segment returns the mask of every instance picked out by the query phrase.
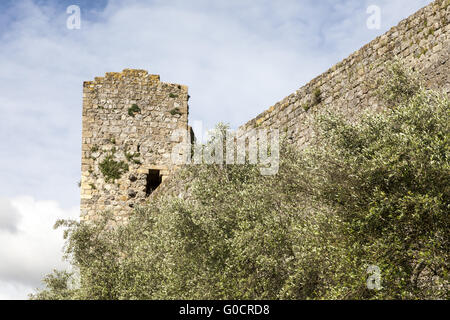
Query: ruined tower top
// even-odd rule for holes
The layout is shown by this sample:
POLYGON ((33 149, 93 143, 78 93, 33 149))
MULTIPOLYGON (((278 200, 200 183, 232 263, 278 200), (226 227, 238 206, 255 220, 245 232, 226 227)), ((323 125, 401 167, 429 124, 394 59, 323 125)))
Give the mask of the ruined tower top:
POLYGON ((158 75, 152 75, 144 70, 125 69, 121 72, 109 72, 103 77, 96 77, 94 81, 84 82, 83 90, 82 137, 81 219, 88 220, 103 211, 113 211, 119 220, 125 217, 137 203, 143 202, 162 181, 175 169, 171 162, 171 152, 176 141, 172 141, 171 136, 176 129, 188 129, 188 88, 183 85, 163 83, 158 75))

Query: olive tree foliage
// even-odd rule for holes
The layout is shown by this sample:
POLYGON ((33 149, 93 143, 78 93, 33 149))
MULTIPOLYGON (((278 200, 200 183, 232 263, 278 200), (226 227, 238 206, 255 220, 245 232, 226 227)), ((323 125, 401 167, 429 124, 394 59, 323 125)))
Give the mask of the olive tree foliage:
POLYGON ((450 105, 447 96, 425 89, 410 76, 408 71, 394 63, 380 83, 386 109, 376 114, 367 113, 357 122, 350 122, 341 114, 327 114, 316 117, 316 140, 301 152, 282 142, 279 173, 273 176, 262 176, 257 165, 194 165, 184 168, 179 174, 180 181, 188 181, 189 196, 185 199, 164 195, 135 210, 127 224, 111 228, 112 214, 104 213, 96 223, 80 223, 73 221, 61 221, 56 224, 65 227, 66 257, 80 273, 77 286, 67 284, 72 280, 71 274, 58 272, 44 278, 46 288, 31 295, 31 299, 448 299, 450 206, 449 141, 450 105), (371 290, 367 285, 369 266, 378 266, 380 287, 371 290))

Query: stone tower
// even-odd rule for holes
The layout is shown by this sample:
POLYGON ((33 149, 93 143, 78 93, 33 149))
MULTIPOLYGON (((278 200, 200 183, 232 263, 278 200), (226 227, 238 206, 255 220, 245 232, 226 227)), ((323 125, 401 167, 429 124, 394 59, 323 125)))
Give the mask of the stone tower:
POLYGON ((122 73, 106 73, 105 77, 96 77, 94 81, 83 82, 82 138, 81 216, 81 220, 92 220, 99 212, 112 211, 119 220, 123 220, 136 204, 142 203, 175 168, 171 160, 172 149, 181 140, 174 140, 171 135, 178 129, 188 130, 188 91, 186 86, 160 82, 159 75, 150 75, 146 71, 125 69, 122 73))

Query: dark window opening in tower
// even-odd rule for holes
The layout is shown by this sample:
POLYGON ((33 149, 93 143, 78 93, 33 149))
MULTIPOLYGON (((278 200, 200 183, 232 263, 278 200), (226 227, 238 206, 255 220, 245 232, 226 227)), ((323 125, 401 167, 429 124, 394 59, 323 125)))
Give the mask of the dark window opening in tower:
POLYGON ((148 196, 161 184, 162 180, 159 170, 149 170, 149 172, 147 175, 146 192, 146 196, 148 196))

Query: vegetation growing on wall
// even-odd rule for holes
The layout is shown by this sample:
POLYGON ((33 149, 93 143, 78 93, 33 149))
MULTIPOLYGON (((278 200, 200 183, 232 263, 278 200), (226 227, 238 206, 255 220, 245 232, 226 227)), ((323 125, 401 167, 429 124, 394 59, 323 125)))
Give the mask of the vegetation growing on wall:
POLYGON ((99 151, 99 149, 98 145, 93 145, 90 150, 91 153, 94 153, 99 151))
POLYGON ((131 153, 127 152, 126 151, 125 156, 127 160, 127 161, 132 162, 136 164, 141 164, 141 162, 138 158, 140 157, 140 153, 131 153))
POLYGON ((134 117, 135 115, 136 114, 140 112, 141 111, 140 107, 136 104, 133 104, 128 110, 128 115, 134 117))
POLYGON ((127 172, 129 168, 127 164, 123 161, 117 161, 114 159, 114 155, 113 153, 108 155, 99 163, 99 168, 104 177, 106 182, 113 182, 121 177, 123 173, 127 172))
POLYGON ((175 108, 171 110, 170 109, 170 114, 173 115, 182 115, 182 113, 179 108, 175 107, 177 108, 175 108))
POLYGON ((321 93, 321 92, 320 88, 316 88, 313 93, 313 100, 312 102, 314 106, 320 104, 322 100, 321 93))
POLYGON ((308 101, 308 102, 302 105, 302 109, 303 108, 305 112, 309 111, 311 108, 321 103, 322 101, 322 94, 320 89, 318 88, 317 88, 313 91, 312 96, 313 96, 312 101, 308 101))

